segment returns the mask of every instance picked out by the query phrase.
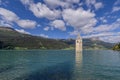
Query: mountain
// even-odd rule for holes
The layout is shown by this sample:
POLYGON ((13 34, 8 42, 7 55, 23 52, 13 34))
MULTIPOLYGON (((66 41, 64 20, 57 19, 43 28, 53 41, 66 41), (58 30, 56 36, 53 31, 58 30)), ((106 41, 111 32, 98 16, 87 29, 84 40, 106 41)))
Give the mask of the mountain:
POLYGON ((53 39, 49 39, 41 37, 29 35, 27 34, 23 34, 18 32, 12 28, 6 27, 0 27, 0 48, 3 49, 62 49, 68 47, 69 47, 69 45, 63 42, 61 42, 58 40, 53 39))
POLYGON ((120 51, 120 43, 116 44, 113 48, 113 50, 117 50, 120 51))
MULTIPOLYGON (((101 41, 102 40, 96 39, 91 38, 89 39, 83 39, 83 49, 113 49, 111 48, 115 45, 113 43, 109 43, 101 41)), ((61 41, 65 42, 67 44, 74 46, 75 42, 75 40, 74 39, 70 39, 66 40, 62 39, 61 41)))
MULTIPOLYGON (((50 39, 37 36, 33 36, 28 34, 23 34, 18 32, 12 28, 6 27, 0 27, 0 49, 74 49, 75 45, 75 40, 73 39, 50 39)), ((104 42, 99 40, 93 39, 83 39, 83 48, 86 49, 111 49, 113 46, 113 44, 104 42)))

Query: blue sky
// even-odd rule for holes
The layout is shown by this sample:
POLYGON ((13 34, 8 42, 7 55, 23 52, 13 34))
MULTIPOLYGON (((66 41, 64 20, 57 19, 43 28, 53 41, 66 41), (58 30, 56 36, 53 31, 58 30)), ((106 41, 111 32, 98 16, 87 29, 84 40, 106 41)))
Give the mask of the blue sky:
POLYGON ((71 38, 75 38, 78 33, 80 33, 83 38, 96 38, 108 42, 120 42, 120 0, 0 0, 0 25, 14 28, 15 30, 22 33, 29 34, 46 37, 51 38, 66 38, 64 39, 71 38))

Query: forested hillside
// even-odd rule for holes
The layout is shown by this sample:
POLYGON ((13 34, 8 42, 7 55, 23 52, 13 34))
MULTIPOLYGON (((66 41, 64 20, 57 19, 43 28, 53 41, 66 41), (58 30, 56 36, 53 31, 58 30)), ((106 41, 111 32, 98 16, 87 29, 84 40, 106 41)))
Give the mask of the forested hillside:
MULTIPOLYGON (((26 34, 23 34, 18 32, 12 28, 6 27, 0 27, 0 49, 74 49, 75 47, 75 40, 73 39, 51 39, 45 38, 38 36, 34 36, 26 34)), ((112 49, 113 45, 114 44, 104 42, 99 40, 85 39, 83 39, 83 48, 86 49, 112 49)))

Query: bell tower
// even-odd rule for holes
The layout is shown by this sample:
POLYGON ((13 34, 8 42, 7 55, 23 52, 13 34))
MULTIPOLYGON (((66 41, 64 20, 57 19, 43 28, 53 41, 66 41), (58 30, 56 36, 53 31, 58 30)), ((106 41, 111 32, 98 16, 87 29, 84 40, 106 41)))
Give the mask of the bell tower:
POLYGON ((79 33, 76 39, 76 45, 75 43, 76 48, 76 52, 81 52, 82 50, 82 37, 81 39, 80 35, 79 33))

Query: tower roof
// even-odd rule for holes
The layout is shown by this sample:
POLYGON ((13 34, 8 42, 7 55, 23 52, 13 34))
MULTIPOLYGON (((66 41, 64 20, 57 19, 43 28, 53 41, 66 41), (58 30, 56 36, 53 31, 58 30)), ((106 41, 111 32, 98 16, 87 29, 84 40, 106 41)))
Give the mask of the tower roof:
POLYGON ((78 34, 77 39, 82 39, 79 33, 78 34))

